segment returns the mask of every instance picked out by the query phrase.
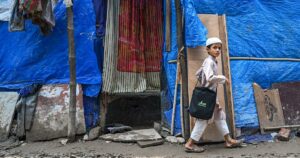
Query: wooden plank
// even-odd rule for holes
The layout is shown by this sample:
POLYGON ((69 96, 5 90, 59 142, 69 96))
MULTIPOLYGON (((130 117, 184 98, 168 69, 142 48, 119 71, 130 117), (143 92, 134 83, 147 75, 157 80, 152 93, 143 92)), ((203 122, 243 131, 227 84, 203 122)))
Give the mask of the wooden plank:
POLYGON ((256 104, 259 120, 261 130, 262 134, 264 129, 266 129, 266 127, 270 128, 271 127, 282 126, 284 125, 284 121, 282 108, 278 89, 264 90, 257 84, 253 83, 254 92, 256 104))
POLYGON ((106 118, 108 103, 108 98, 109 100, 108 96, 109 97, 107 93, 102 93, 101 96, 100 112, 100 121, 101 133, 99 134, 104 134, 104 131, 106 123, 106 118))
POLYGON ((300 125, 300 82, 291 82, 287 83, 274 83, 271 88, 275 88, 279 90, 279 93, 283 111, 283 113, 285 120, 285 124, 288 125, 300 125))
POLYGON ((179 0, 175 0, 176 16, 177 37, 178 55, 178 59, 180 63, 180 68, 182 83, 181 87, 182 89, 182 106, 184 107, 183 112, 184 124, 184 128, 183 126, 185 132, 183 137, 187 140, 190 136, 190 124, 189 126, 190 121, 188 109, 189 107, 188 85, 188 78, 187 65, 184 51, 183 38, 183 19, 181 5, 181 1, 179 0))
POLYGON ((156 140, 144 141, 137 141, 137 144, 142 148, 154 146, 162 145, 164 142, 164 140, 162 139, 158 139, 160 140, 156 140))
MULTIPOLYGON (((187 49, 188 75, 188 81, 189 99, 189 103, 192 95, 192 92, 197 81, 195 75, 196 71, 200 68, 204 60, 208 55, 206 51, 206 49, 203 45, 203 47, 189 48, 187 49)), ((218 15, 202 14, 198 15, 198 16, 208 31, 208 37, 219 37, 219 28, 218 15)), ((224 140, 223 136, 219 134, 219 133, 214 124, 209 124, 201 139, 201 141, 206 142, 219 142, 224 140)), ((218 98, 221 106, 225 109, 224 89, 224 85, 218 85, 218 98)), ((218 74, 223 74, 222 69, 222 62, 221 57, 217 57, 218 65, 218 74)), ((191 128, 190 127, 191 130, 194 125, 194 118, 191 118, 190 124, 191 128)))
POLYGON ((283 125, 283 126, 269 127, 264 127, 264 130, 271 130, 283 128, 299 128, 300 126, 300 125, 283 125))
MULTIPOLYGON (((171 128, 171 134, 173 137, 174 133, 175 117, 176 108, 177 102, 177 93, 179 81, 179 69, 180 71, 179 66, 180 68, 179 62, 177 62, 176 78, 175 82, 175 86, 173 100, 172 113, 171 128)), ((179 99, 182 100, 182 98, 179 99)))
POLYGON ((172 0, 166 0, 166 21, 165 26, 166 24, 165 28, 166 32, 165 31, 166 43, 166 51, 170 52, 171 50, 171 31, 170 33, 171 27, 171 5, 170 1, 172 0))
POLYGON ((225 76, 229 81, 231 83, 226 82, 225 85, 226 106, 227 108, 228 113, 227 117, 229 118, 229 125, 232 136, 235 138, 236 136, 235 122, 234 115, 234 106, 233 102, 231 78, 230 63, 229 54, 228 43, 227 32, 226 23, 226 19, 225 15, 218 17, 219 25, 219 31, 220 38, 222 42, 222 54, 223 72, 225 76))

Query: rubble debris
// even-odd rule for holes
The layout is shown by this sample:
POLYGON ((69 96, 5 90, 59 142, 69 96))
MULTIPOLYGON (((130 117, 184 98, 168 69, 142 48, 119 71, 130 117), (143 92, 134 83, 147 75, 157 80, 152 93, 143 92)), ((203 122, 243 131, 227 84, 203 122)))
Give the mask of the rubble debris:
POLYGON ((105 140, 119 142, 129 143, 133 143, 139 141, 154 140, 158 140, 163 138, 154 130, 156 129, 144 129, 142 130, 137 130, 129 131, 124 133, 108 134, 107 134, 100 136, 100 138, 105 140))
POLYGON ((132 129, 132 127, 117 123, 114 124, 106 125, 104 131, 104 133, 109 133, 113 134, 117 133, 121 133, 129 131, 133 130, 132 129))
POLYGON ((94 140, 98 138, 100 134, 101 127, 96 127, 92 129, 86 134, 85 133, 83 140, 85 141, 89 141, 94 140))
POLYGON ((164 140, 160 139, 160 140, 146 141, 137 141, 137 144, 142 148, 153 146, 155 146, 162 145, 164 142, 164 140))

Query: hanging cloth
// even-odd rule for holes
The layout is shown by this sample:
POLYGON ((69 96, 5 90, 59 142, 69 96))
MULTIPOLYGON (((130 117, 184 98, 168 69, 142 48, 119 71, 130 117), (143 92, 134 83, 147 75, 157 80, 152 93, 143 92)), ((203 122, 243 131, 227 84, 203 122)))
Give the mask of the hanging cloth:
POLYGON ((160 65, 162 50, 163 39, 162 30, 163 23, 162 14, 162 5, 161 1, 157 0, 120 0, 119 27, 118 62, 118 70, 122 72, 160 72, 160 65))

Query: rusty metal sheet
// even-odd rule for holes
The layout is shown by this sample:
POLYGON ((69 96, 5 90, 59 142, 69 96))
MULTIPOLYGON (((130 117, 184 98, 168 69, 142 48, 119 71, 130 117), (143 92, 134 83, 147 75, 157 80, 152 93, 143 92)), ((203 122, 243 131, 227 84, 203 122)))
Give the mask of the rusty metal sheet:
MULTIPOLYGON (((50 140, 53 139, 67 136, 68 123, 69 109, 69 85, 44 85, 40 90, 38 95, 38 99, 35 116, 31 130, 28 132, 26 132, 26 139, 29 141, 50 140)), ((81 134, 85 133, 85 128, 83 108, 82 93, 81 86, 77 85, 76 96, 77 101, 76 106, 76 124, 77 134, 81 134)))
POLYGON ((9 133, 10 129, 14 114, 16 103, 18 98, 18 94, 15 92, 1 92, 0 95, 0 142, 3 141, 7 140, 9 133))
POLYGON ((300 82, 291 82, 287 83, 276 83, 272 84, 272 88, 275 88, 279 90, 279 93, 283 111, 283 113, 285 120, 285 124, 288 125, 300 125, 300 82))

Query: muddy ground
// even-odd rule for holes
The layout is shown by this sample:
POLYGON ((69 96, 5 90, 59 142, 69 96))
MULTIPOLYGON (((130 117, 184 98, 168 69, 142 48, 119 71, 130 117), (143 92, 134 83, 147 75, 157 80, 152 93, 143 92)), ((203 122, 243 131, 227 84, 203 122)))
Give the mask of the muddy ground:
POLYGON ((243 158, 259 157, 263 158, 268 157, 287 157, 291 158, 300 157, 300 138, 296 137, 287 142, 276 142, 253 144, 248 144, 247 147, 232 149, 228 149, 224 148, 223 143, 205 145, 206 151, 203 153, 187 153, 185 152, 182 144, 173 144, 165 142, 163 145, 145 148, 140 148, 136 143, 119 143, 109 142, 102 140, 97 140, 85 142, 81 141, 65 145, 60 143, 61 140, 55 140, 44 142, 38 142, 24 143, 18 147, 10 149, 0 149, 0 157, 47 157, 51 158, 62 157, 70 157, 74 158, 79 157, 109 157, 113 158, 134 157, 164 157, 168 158, 175 157, 181 158, 188 157, 192 158, 201 157, 230 158, 240 157, 243 158))

